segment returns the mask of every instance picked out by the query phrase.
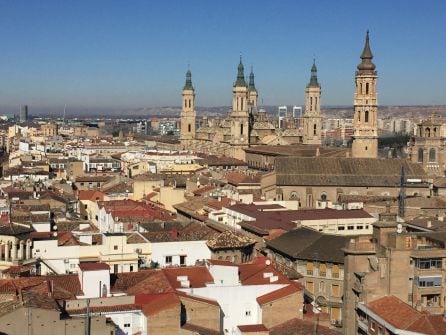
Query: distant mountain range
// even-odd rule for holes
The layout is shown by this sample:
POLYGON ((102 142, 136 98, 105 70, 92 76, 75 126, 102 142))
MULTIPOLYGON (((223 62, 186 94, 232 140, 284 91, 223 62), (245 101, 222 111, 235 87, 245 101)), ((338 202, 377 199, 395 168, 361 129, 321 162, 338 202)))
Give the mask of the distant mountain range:
MULTIPOLYGON (((160 107, 130 108, 128 109, 122 108, 67 108, 66 113, 66 118, 73 118, 77 117, 84 118, 88 116, 90 117, 133 118, 164 117, 179 117, 182 108, 178 106, 164 106, 160 107)), ((422 105, 418 106, 379 106, 379 118, 393 117, 397 118, 418 119, 425 118, 433 113, 437 113, 441 116, 446 117, 446 105, 422 105)), ((334 118, 351 118, 353 115, 353 106, 323 106, 322 113, 325 117, 334 118)), ((215 107, 197 107, 197 113, 199 116, 220 117, 225 117, 230 111, 230 106, 219 106, 215 107)), ((29 114, 33 116, 52 117, 63 117, 63 108, 51 108, 35 107, 29 106, 29 114)), ((18 114, 18 109, 9 107, 0 107, 0 115, 11 115, 18 114)), ((276 115, 278 106, 263 106, 269 115, 276 115)), ((289 113, 292 111, 292 106, 288 106, 289 113)))

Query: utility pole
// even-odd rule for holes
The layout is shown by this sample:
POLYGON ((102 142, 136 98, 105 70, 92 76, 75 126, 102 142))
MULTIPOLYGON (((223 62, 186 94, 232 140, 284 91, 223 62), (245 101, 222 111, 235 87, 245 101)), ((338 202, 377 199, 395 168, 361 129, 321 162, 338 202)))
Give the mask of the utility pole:
POLYGON ((88 297, 86 300, 86 313, 85 330, 85 335, 90 335, 90 300, 88 297))

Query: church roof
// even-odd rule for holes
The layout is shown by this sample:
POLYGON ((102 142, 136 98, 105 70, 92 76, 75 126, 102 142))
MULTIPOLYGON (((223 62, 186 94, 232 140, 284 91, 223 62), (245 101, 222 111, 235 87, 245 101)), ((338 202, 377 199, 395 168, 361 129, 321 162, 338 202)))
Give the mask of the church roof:
POLYGON ((319 157, 278 157, 275 162, 276 170, 277 185, 336 186, 352 186, 363 187, 367 186, 376 187, 394 187, 399 186, 400 180, 401 168, 404 167, 407 178, 424 178, 426 175, 421 165, 409 162, 403 159, 383 159, 361 158, 319 157))
POLYGON ((267 121, 255 121, 253 125, 253 129, 258 129, 258 130, 262 129, 266 129, 271 130, 275 129, 274 125, 271 123, 267 121))

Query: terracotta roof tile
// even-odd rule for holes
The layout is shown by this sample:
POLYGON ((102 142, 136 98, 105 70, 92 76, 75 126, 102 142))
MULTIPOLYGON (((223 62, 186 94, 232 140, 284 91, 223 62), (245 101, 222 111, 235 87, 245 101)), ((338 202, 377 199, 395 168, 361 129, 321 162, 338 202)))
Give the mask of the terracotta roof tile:
POLYGON ((266 294, 258 297, 256 299, 259 304, 262 305, 266 303, 272 302, 279 299, 286 297, 297 292, 301 291, 301 289, 300 289, 294 285, 289 285, 282 288, 266 294))
POLYGON ((181 303, 176 293, 172 292, 166 292, 168 293, 150 294, 143 294, 135 296, 135 303, 141 305, 143 313, 148 316, 157 314, 168 309, 175 308, 179 307, 181 303))

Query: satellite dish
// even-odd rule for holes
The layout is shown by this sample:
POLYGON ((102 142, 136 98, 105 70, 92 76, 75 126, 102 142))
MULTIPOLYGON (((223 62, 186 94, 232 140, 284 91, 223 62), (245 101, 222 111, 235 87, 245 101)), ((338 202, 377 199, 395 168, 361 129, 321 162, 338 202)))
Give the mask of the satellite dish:
POLYGON ((400 234, 403 232, 403 227, 401 223, 398 223, 397 226, 397 233, 400 234))

